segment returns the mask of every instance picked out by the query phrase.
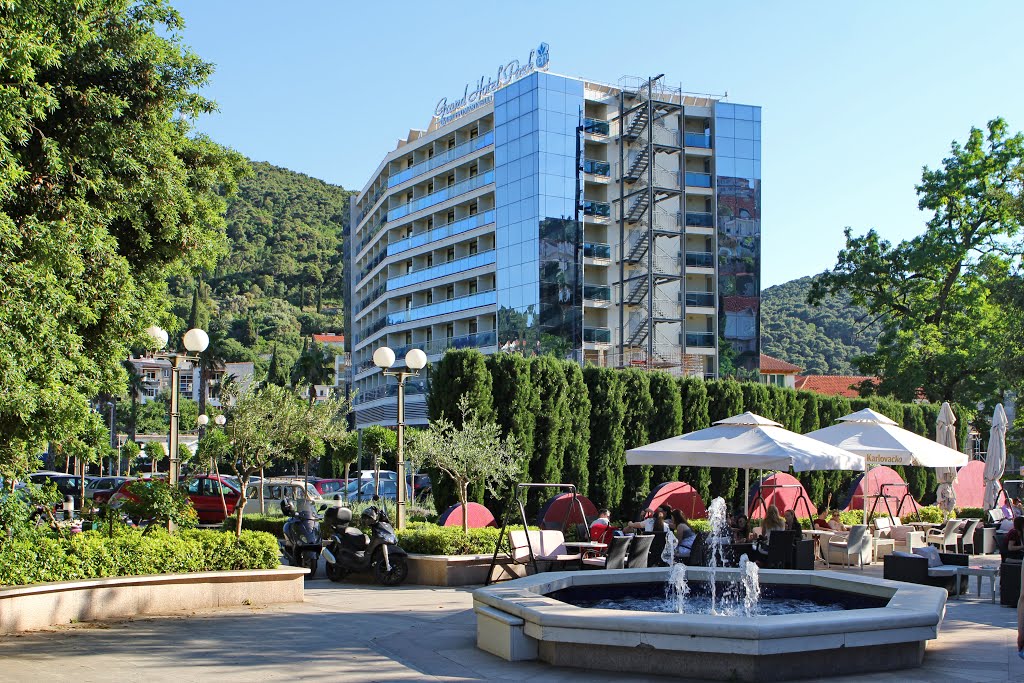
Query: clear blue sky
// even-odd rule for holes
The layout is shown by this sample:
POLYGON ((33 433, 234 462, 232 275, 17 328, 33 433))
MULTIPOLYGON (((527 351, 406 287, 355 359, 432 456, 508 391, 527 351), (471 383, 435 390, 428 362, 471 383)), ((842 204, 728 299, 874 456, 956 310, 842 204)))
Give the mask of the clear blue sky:
POLYGON ((923 165, 938 166, 953 139, 964 140, 969 130, 1000 114, 1015 131, 1024 128, 1024 52, 1019 45, 1024 3, 958 2, 769 3, 765 2, 510 2, 314 2, 179 0, 175 3, 186 19, 185 41, 217 68, 207 94, 219 102, 220 112, 201 121, 201 130, 246 155, 359 190, 381 159, 411 127, 425 128, 438 98, 459 93, 466 82, 492 73, 499 63, 522 57, 543 40, 551 46, 551 71, 614 83, 623 75, 665 75, 691 92, 728 93, 730 101, 763 106, 763 287, 833 266, 845 225, 860 233, 873 226, 892 241, 910 237, 924 228, 914 189, 923 165))

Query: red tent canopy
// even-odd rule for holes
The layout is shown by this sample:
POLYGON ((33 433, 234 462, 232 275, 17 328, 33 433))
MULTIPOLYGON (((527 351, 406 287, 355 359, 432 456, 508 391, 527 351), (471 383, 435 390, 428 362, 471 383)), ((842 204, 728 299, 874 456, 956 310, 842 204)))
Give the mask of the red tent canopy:
POLYGON ((908 498, 901 506, 901 501, 907 490, 904 481, 896 471, 886 466, 871 467, 869 472, 856 478, 852 483, 848 492, 849 502, 844 510, 864 510, 865 483, 867 487, 868 503, 868 509, 884 513, 886 510, 885 501, 881 499, 876 500, 870 497, 884 492, 888 496, 895 496, 888 499, 889 508, 895 516, 901 516, 914 513, 914 506, 908 498))
POLYGON ((707 517, 705 505, 699 493, 688 483, 678 482, 666 482, 659 485, 653 490, 646 500, 644 507, 652 510, 664 504, 668 504, 672 508, 680 509, 689 519, 702 519, 707 517))
MULTIPOLYGON (((468 527, 475 528, 492 527, 496 526, 495 516, 484 506, 475 502, 468 502, 467 507, 468 527)), ((438 526, 462 527, 462 504, 453 504, 438 518, 438 526)))
POLYGON ((763 517, 768 506, 775 505, 781 514, 792 508, 797 517, 803 517, 809 514, 812 519, 817 516, 818 512, 800 481, 790 474, 782 472, 777 472, 765 478, 751 490, 752 500, 748 502, 748 516, 754 516, 763 517), (754 504, 760 491, 764 502, 764 508, 760 503, 754 504), (802 494, 804 500, 797 502, 802 494))
POLYGON ((539 526, 545 529, 560 529, 564 521, 569 524, 588 523, 597 517, 597 508, 586 496, 577 495, 577 499, 582 506, 586 519, 581 519, 579 507, 571 503, 573 498, 571 493, 561 493, 548 500, 542 508, 538 516, 539 526), (570 506, 574 509, 570 511, 568 520, 566 520, 566 513, 570 506))
POLYGON ((953 487, 956 494, 956 504, 957 508, 968 507, 984 507, 984 490, 985 486, 983 475, 985 463, 979 460, 970 461, 964 466, 958 469, 957 482, 953 487))

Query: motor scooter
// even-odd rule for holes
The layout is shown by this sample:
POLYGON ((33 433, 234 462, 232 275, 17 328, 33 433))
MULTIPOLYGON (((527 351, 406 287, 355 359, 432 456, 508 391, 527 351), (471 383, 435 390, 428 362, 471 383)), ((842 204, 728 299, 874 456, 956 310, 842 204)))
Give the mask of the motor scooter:
POLYGON ((290 565, 306 567, 309 571, 305 578, 310 579, 315 576, 323 545, 320 525, 316 513, 311 509, 305 506, 297 512, 293 503, 288 498, 281 501, 282 512, 291 518, 283 525, 283 552, 290 565))
POLYGON ((352 512, 348 507, 330 507, 325 514, 325 525, 331 529, 331 538, 323 552, 326 562, 326 574, 331 581, 341 581, 350 573, 372 570, 376 581, 382 585, 399 586, 408 576, 407 552, 398 545, 396 536, 385 511, 372 506, 365 509, 360 516, 361 523, 371 531, 369 535, 352 525, 352 512))

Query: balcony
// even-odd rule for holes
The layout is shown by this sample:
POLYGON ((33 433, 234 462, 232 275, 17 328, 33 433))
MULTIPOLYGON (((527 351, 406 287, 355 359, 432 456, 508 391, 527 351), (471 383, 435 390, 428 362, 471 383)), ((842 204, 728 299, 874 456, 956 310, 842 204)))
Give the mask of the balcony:
POLYGON ((391 176, 388 180, 387 186, 390 188, 426 173, 461 157, 465 156, 494 143, 494 132, 492 131, 480 137, 470 140, 425 161, 414 165, 391 176))
POLYGON ((583 163, 583 169, 584 173, 605 177, 610 177, 611 167, 609 162, 589 159, 585 159, 583 163))
POLYGON ((711 175, 707 173, 686 171, 685 176, 685 184, 690 187, 711 188, 712 186, 712 180, 711 175))
POLYGON ((710 149, 712 145, 711 140, 711 135, 708 133, 685 132, 685 146, 690 147, 705 148, 710 149))
POLYGON ((585 118, 583 125, 584 132, 591 134, 607 136, 610 134, 610 125, 608 121, 590 118, 585 118))
POLYGON ((685 344, 687 347, 708 348, 713 348, 715 340, 713 332, 685 332, 685 344))
POLYGON ((713 215, 709 212, 695 212, 687 211, 685 215, 685 225, 692 227, 705 227, 710 228, 714 226, 713 215))
POLYGON ((496 304, 496 292, 494 289, 435 303, 423 305, 400 311, 389 313, 386 317, 387 325, 395 325, 466 310, 482 306, 496 304))
POLYGON ((441 354, 450 349, 477 348, 486 348, 497 344, 496 332, 492 330, 426 342, 415 343, 394 349, 396 358, 403 359, 406 353, 413 348, 418 348, 424 351, 428 356, 441 354))
POLYGON ((585 258, 602 259, 611 260, 611 248, 609 244, 603 243, 587 243, 585 242, 583 246, 583 253, 585 258))
POLYGON ((387 282, 387 290, 390 291, 476 268, 480 266, 495 263, 495 251, 493 249, 469 256, 413 271, 404 275, 389 278, 387 282))
POLYGON ((611 216, 611 204, 604 202, 600 202, 589 200, 584 200, 583 205, 583 213, 587 216, 593 216, 607 218, 611 216))
POLYGON ((604 301, 612 301, 612 291, 610 286, 589 284, 583 284, 583 297, 585 300, 604 301))
MULTIPOLYGON (((365 391, 358 391, 353 400, 353 405, 356 405, 384 398, 397 396, 397 384, 390 384, 365 391)), ((405 384, 405 395, 408 396, 427 393, 426 380, 408 380, 405 384)))
POLYGON ((388 215, 388 220, 393 221, 415 212, 443 202, 456 196, 467 193, 494 182, 494 171, 487 172, 467 179, 450 186, 389 210, 388 215))
POLYGON ((715 294, 708 292, 685 292, 685 305, 688 307, 700 307, 713 308, 715 305, 715 294))
POLYGON ((695 252, 687 251, 685 255, 685 262, 687 267, 714 268, 714 255, 710 252, 695 252))
POLYGON ((361 251, 385 225, 388 219, 388 213, 384 212, 377 223, 372 226, 367 228, 366 233, 361 240, 357 249, 356 250, 357 253, 361 251))
POLYGON ((611 330, 608 328, 593 328, 585 327, 583 330, 583 342, 590 343, 611 344, 611 330))
POLYGON ((386 283, 382 283, 359 301, 355 309, 354 314, 357 315, 361 312, 371 303, 384 293, 386 283))
POLYGON ((496 213, 493 209, 483 213, 461 219, 409 237, 398 240, 389 244, 386 251, 389 256, 432 242, 441 240, 451 236, 463 233, 494 222, 496 213))
POLYGON ((386 251, 381 251, 380 253, 360 269, 359 276, 357 281, 361 281, 378 265, 382 262, 387 255, 386 251))

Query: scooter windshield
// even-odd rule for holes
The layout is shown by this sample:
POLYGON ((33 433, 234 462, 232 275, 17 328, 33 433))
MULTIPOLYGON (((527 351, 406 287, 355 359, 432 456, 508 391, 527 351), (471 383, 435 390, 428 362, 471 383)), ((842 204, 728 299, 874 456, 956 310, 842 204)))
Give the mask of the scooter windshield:
POLYGON ((319 531, 318 526, 315 520, 298 520, 295 525, 296 532, 303 541, 307 543, 315 543, 319 541, 319 531))

